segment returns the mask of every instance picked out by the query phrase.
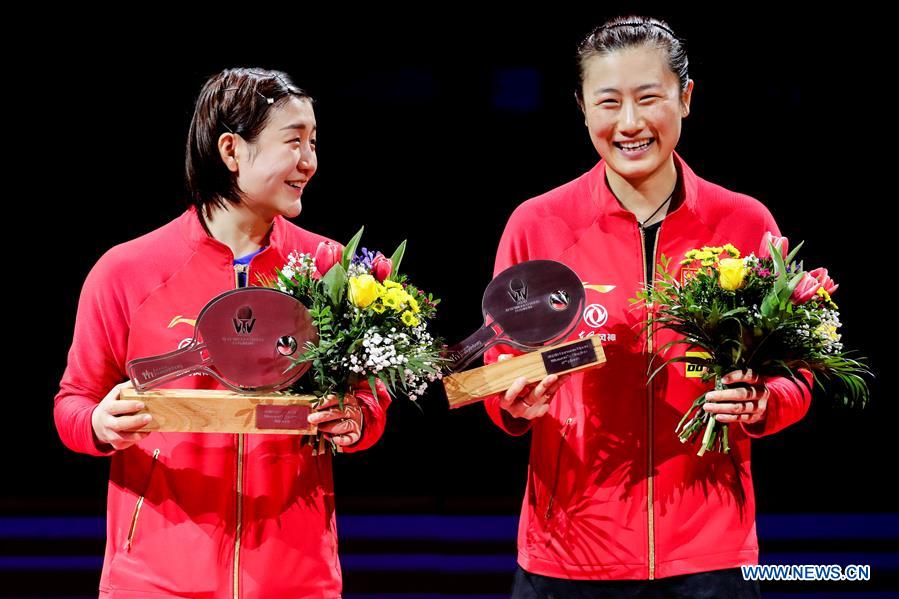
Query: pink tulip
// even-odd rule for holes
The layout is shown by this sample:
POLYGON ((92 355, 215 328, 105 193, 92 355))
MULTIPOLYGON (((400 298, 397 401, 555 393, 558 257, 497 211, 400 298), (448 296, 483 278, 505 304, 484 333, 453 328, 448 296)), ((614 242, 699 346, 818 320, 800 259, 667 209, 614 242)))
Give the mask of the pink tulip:
POLYGON ((828 275, 827 269, 823 268, 818 268, 809 272, 809 274, 819 282, 821 287, 831 296, 837 289, 839 285, 834 283, 834 282, 828 275))
POLYGON ((769 231, 767 231, 764 236, 758 251, 757 256, 760 258, 770 258, 771 254, 769 250, 769 242, 779 249, 781 255, 785 258, 788 253, 789 243, 787 237, 779 237, 774 235, 769 231))
POLYGON ((342 245, 338 243, 330 241, 323 241, 319 243, 314 256, 314 260, 317 271, 323 276, 336 264, 341 261, 344 249, 342 245))
POLYGON ((388 277, 389 277, 392 271, 392 261, 379 252, 372 261, 371 273, 376 278, 378 282, 383 282, 388 277))
POLYGON ((809 273, 806 272, 795 288, 789 300, 798 305, 806 303, 816 295, 818 290, 821 286, 821 283, 809 273))

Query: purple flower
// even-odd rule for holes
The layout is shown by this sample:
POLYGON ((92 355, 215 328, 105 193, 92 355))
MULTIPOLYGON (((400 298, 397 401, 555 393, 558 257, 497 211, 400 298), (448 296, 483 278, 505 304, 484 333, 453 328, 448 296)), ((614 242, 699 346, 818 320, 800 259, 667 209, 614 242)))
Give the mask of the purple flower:
POLYGON ((371 270, 372 262, 374 260, 376 253, 371 251, 364 247, 362 247, 360 251, 352 259, 352 264, 357 265, 362 265, 367 270, 371 270))

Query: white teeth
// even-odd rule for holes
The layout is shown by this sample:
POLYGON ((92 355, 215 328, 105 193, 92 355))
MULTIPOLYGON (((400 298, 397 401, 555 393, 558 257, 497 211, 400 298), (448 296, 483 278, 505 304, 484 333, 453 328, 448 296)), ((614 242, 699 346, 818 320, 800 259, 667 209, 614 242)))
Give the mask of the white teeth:
POLYGON ((619 143, 618 145, 624 149, 633 150, 631 149, 636 149, 648 146, 653 140, 649 139, 641 142, 635 142, 619 143))

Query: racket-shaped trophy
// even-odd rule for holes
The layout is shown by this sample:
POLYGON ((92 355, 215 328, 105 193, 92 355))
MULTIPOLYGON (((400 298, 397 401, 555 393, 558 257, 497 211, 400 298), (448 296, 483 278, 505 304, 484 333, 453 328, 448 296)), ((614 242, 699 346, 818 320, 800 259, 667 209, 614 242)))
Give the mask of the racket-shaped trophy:
POLYGON ((307 371, 310 364, 296 363, 309 342, 318 343, 318 335, 307 308, 295 297, 274 289, 259 287, 247 287, 228 291, 212 299, 198 315, 193 340, 183 348, 165 354, 131 360, 126 366, 134 389, 122 389, 120 399, 140 399, 154 419, 142 430, 157 431, 238 433, 242 432, 312 434, 316 428, 307 422, 312 396, 289 396, 274 393, 289 386, 307 371), (233 391, 190 389, 154 389, 162 384, 194 374, 205 374, 211 376, 233 391))
POLYGON ((523 376, 531 383, 539 381, 550 374, 562 374, 601 365, 606 361, 598 337, 564 343, 578 325, 585 306, 585 293, 583 285, 577 274, 564 264, 550 260, 531 260, 514 265, 497 275, 485 290, 482 302, 484 325, 466 339, 446 350, 448 366, 455 374, 444 377, 443 382, 451 409, 468 404, 509 388, 516 379, 523 376), (504 344, 529 352, 500 362, 464 371, 465 367, 495 344, 504 344))

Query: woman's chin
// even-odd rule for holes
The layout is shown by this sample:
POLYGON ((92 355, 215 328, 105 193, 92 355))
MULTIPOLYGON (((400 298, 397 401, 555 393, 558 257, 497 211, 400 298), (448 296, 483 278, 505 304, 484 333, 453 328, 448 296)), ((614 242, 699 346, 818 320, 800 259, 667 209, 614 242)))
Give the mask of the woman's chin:
POLYGON ((302 204, 299 198, 288 206, 282 211, 282 216, 289 219, 296 218, 299 216, 302 210, 302 204))

